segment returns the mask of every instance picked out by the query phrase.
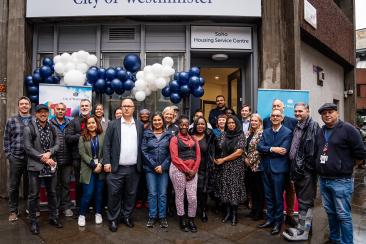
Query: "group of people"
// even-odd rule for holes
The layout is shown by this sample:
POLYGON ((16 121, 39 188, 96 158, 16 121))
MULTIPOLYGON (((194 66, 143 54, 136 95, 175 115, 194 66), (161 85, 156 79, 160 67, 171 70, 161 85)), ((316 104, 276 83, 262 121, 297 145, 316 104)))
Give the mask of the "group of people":
POLYGON ((283 233, 284 238, 292 241, 307 240, 311 229, 318 176, 323 204, 328 216, 330 232, 329 238, 331 242, 353 243, 351 207, 351 198, 353 190, 353 167, 356 160, 366 159, 366 151, 360 135, 353 126, 340 120, 336 104, 327 103, 320 107, 318 111, 325 125, 321 128, 310 116, 309 106, 304 103, 297 103, 294 108, 295 118, 284 116, 284 103, 280 99, 273 100, 271 116, 262 120, 260 114, 252 114, 250 105, 244 104, 239 115, 225 105, 225 97, 220 95, 216 97, 217 107, 210 111, 209 120, 204 119, 203 110, 195 110, 192 124, 186 116, 179 116, 173 106, 166 107, 162 113, 151 113, 146 109, 140 110, 139 119, 134 118, 135 105, 131 99, 123 99, 120 108, 115 110, 115 120, 109 121, 105 118, 102 104, 96 105, 93 114, 91 101, 85 99, 80 101, 80 115, 70 120, 65 117, 67 105, 60 103, 54 106, 54 118, 48 121, 49 109, 45 104, 36 105, 34 118, 30 113, 31 103, 27 97, 21 97, 18 101, 19 114, 8 119, 4 136, 4 151, 10 163, 9 201, 9 221, 16 221, 18 216, 18 201, 20 178, 27 173, 29 185, 28 204, 30 229, 33 234, 40 234, 37 218, 40 181, 43 180, 47 190, 49 223, 62 229, 59 217, 62 210, 66 216, 74 216, 69 195, 69 181, 73 171, 76 183, 76 206, 79 227, 86 226, 85 216, 94 197, 95 224, 103 223, 102 209, 106 206, 109 229, 113 232, 117 231, 120 222, 131 228, 134 226, 132 215, 138 192, 142 192, 140 181, 147 190, 148 216, 146 226, 152 228, 158 221, 161 228, 168 228, 167 212, 174 201, 181 231, 197 232, 195 221, 196 214, 204 222, 208 221, 207 204, 209 197, 213 200, 218 211, 223 211, 223 222, 230 222, 234 227, 238 221, 238 205, 246 203, 251 210, 248 216, 254 220, 265 219, 257 228, 271 228, 271 235, 279 234, 284 220, 288 227, 283 233), (299 204, 299 216, 296 222, 293 216, 295 195, 299 204), (284 218, 284 191, 286 195, 286 218, 284 218))

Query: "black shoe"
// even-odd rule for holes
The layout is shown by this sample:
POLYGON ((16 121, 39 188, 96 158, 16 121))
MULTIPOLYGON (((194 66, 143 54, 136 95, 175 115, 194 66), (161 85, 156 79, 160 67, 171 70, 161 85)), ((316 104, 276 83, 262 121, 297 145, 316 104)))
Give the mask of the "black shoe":
POLYGON ((134 227, 134 223, 133 223, 131 218, 125 218, 123 221, 123 222, 127 227, 132 228, 134 227))
POLYGON ((57 228, 63 228, 63 226, 59 220, 60 219, 49 219, 49 224, 55 226, 57 228))
POLYGON ((204 211, 203 209, 200 217, 201 221, 205 223, 206 222, 208 221, 208 218, 206 210, 204 208, 204 211))
POLYGON ((268 221, 265 222, 265 223, 257 225, 258 228, 268 228, 273 227, 273 223, 272 223, 268 221))
POLYGON ((293 216, 288 216, 286 215, 285 221, 286 225, 288 225, 290 227, 295 228, 297 225, 297 223, 293 216))
POLYGON ((116 232, 118 228, 117 222, 115 221, 110 221, 109 226, 109 230, 112 232, 116 232))
POLYGON ((185 220, 184 216, 179 216, 179 225, 181 230, 185 232, 188 232, 189 230, 185 220))
POLYGON ((146 227, 151 228, 153 228, 154 224, 155 224, 156 220, 155 218, 149 218, 147 222, 146 227))
POLYGON ((168 207, 167 212, 168 216, 173 217, 174 215, 174 211, 172 207, 168 207))
POLYGON ((166 218, 161 218, 160 221, 160 227, 163 228, 168 228, 168 223, 166 218))
POLYGON ((38 235, 40 233, 39 228, 39 226, 37 222, 32 222, 31 225, 30 230, 33 235, 38 235))
POLYGON ((280 233, 281 225, 282 224, 275 224, 271 231, 271 235, 276 235, 280 233))
POLYGON ((237 216, 237 212, 238 206, 233 206, 232 209, 232 215, 231 224, 232 226, 236 226, 237 224, 237 218, 238 220, 237 216))
POLYGON ((193 233, 196 233, 197 231, 197 227, 194 222, 194 218, 189 218, 188 225, 189 230, 193 233))
POLYGON ((231 207, 227 207, 226 213, 224 218, 222 219, 222 223, 225 223, 229 221, 229 219, 230 221, 232 216, 231 211, 231 207))

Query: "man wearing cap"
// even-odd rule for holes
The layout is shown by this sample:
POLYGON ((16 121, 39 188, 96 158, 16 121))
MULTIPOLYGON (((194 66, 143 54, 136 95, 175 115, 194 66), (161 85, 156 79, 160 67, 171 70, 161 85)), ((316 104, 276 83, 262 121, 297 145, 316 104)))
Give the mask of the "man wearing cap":
POLYGON ((9 167, 10 171, 9 178, 9 199, 8 203, 10 212, 9 217, 10 222, 16 221, 18 218, 19 185, 21 181, 22 175, 26 173, 27 159, 24 149, 24 134, 23 134, 25 126, 27 126, 31 118, 30 111, 31 107, 31 103, 28 97, 23 96, 18 99, 18 114, 9 118, 6 123, 4 134, 3 145, 4 151, 6 156, 9 161, 9 167))
POLYGON ((30 225, 31 223, 30 231, 35 235, 39 234, 39 227, 36 215, 36 210, 37 210, 41 178, 43 178, 47 193, 49 216, 49 224, 53 225, 58 228, 62 228, 63 227, 59 220, 57 210, 57 198, 56 194, 57 174, 56 170, 57 162, 53 159, 59 147, 59 142, 56 130, 48 121, 49 110, 47 105, 40 104, 36 106, 35 119, 32 119, 28 126, 24 130, 24 144, 25 150, 28 156, 28 164, 27 166, 29 182, 29 190, 28 201, 30 225))
POLYGON ((320 190, 322 198, 322 202, 328 217, 329 231, 329 241, 332 243, 353 243, 353 230, 351 208, 351 200, 354 187, 354 180, 352 176, 355 160, 362 160, 366 158, 366 151, 360 133, 350 124, 340 120, 336 105, 332 103, 326 103, 320 107, 318 111, 325 125, 317 132, 317 156, 315 162, 316 170, 320 177, 320 190))

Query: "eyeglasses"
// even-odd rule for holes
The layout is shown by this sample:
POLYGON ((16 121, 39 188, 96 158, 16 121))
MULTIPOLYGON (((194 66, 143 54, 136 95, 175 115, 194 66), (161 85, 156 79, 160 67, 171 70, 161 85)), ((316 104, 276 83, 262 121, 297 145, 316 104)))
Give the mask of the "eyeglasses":
POLYGON ((134 108, 134 106, 132 105, 123 105, 122 108, 128 108, 126 109, 134 108))
POLYGON ((278 118, 283 116, 281 115, 273 115, 272 113, 271 117, 277 117, 278 118))

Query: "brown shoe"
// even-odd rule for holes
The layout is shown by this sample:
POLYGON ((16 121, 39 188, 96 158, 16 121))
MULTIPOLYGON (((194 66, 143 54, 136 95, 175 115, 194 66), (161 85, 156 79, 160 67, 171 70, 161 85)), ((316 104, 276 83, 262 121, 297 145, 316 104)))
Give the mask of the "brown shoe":
POLYGON ((18 220, 17 214, 15 212, 11 212, 9 216, 9 222, 13 222, 18 220))

